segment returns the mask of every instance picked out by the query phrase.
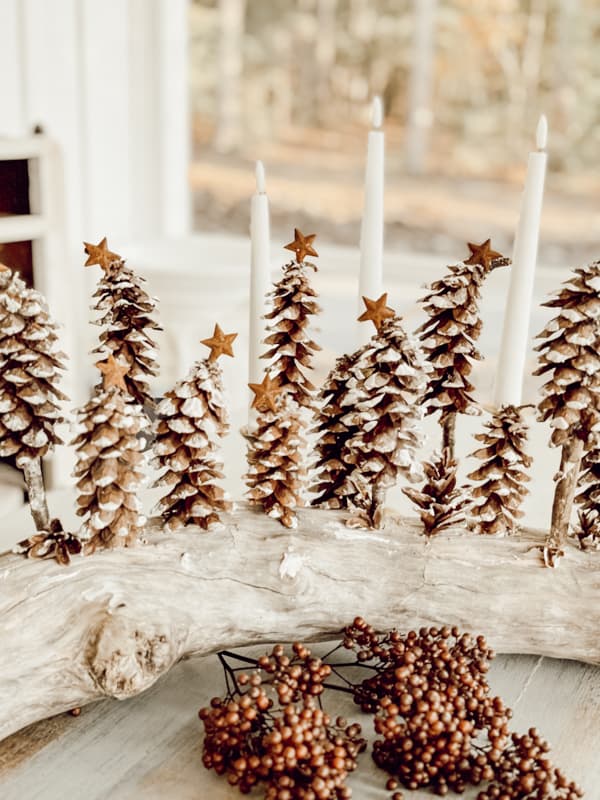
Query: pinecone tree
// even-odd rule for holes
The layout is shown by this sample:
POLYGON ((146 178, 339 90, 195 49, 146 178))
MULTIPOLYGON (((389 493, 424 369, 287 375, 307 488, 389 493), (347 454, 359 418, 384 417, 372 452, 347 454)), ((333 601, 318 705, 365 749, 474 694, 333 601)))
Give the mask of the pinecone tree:
POLYGON ((448 266, 448 272, 443 278, 432 283, 426 296, 421 301, 429 319, 417 330, 428 359, 433 368, 424 399, 424 414, 440 413, 440 422, 443 432, 442 449, 450 450, 450 459, 454 457, 456 414, 480 414, 478 405, 471 395, 474 388, 469 379, 474 361, 481 360, 482 356, 475 346, 483 326, 478 309, 483 282, 492 269, 507 265, 510 261, 497 252, 492 250, 489 239, 481 245, 467 244, 472 255, 462 263, 448 266))
POLYGON ((109 251, 105 237, 98 246, 85 243, 85 250, 88 255, 86 266, 101 265, 103 272, 93 297, 97 299, 94 309, 102 315, 94 323, 104 328, 99 336, 100 344, 93 352, 105 358, 111 354, 118 362, 129 365, 129 371, 125 378, 127 389, 135 400, 146 409, 154 408, 154 401, 146 377, 157 375, 156 360, 156 343, 152 337, 154 331, 162 330, 153 317, 156 310, 156 301, 148 295, 143 286, 145 279, 126 266, 125 261, 118 255, 109 251))
POLYGON ((94 396, 79 412, 81 432, 73 442, 78 452, 74 475, 77 479, 78 503, 77 515, 84 517, 83 528, 85 532, 86 550, 92 552, 99 547, 128 546, 134 544, 142 531, 145 522, 138 494, 144 482, 145 457, 141 450, 141 440, 138 435, 147 423, 144 413, 128 392, 124 378, 128 368, 119 364, 110 355, 107 360, 97 364, 103 375, 103 385, 96 388, 94 396))
POLYGON ((514 533, 518 526, 518 521, 523 515, 521 508, 522 502, 528 491, 526 484, 531 480, 524 470, 530 468, 533 459, 525 452, 529 427, 524 419, 523 408, 507 405, 496 411, 485 425, 486 431, 475 435, 475 439, 486 445, 474 452, 472 456, 484 462, 481 466, 469 474, 468 478, 480 484, 470 490, 475 502, 472 507, 474 527, 479 534, 514 533))
MULTIPOLYGON (((358 431, 358 427, 349 420, 348 413, 353 407, 357 397, 356 388, 362 384, 362 374, 358 368, 368 344, 351 354, 341 356, 328 376, 318 395, 318 409, 314 426, 317 482, 311 489, 317 495, 311 504, 331 508, 348 508, 349 496, 355 492, 349 480, 354 465, 346 462, 347 444, 358 431)), ((365 310, 358 321, 371 321, 378 332, 384 320, 394 316, 394 312, 387 304, 387 292, 375 301, 363 296, 365 310)))
POLYGON ((575 497, 575 501, 579 507, 578 512, 578 523, 575 532, 582 549, 600 549, 600 450, 596 448, 587 452, 582 459, 581 468, 578 483, 580 490, 575 497))
POLYGON ((223 478, 222 465, 217 456, 217 440, 223 437, 229 429, 228 415, 223 394, 222 373, 216 359, 222 354, 233 355, 231 345, 237 334, 224 334, 217 324, 212 339, 203 340, 212 349, 208 358, 196 362, 185 379, 178 383, 159 404, 154 447, 154 465, 164 471, 155 484, 167 488, 168 492, 157 504, 156 511, 161 514, 167 528, 172 531, 189 524, 197 525, 205 530, 220 520, 220 513, 232 509, 228 497, 217 482, 223 478))
POLYGON ((422 478, 420 467, 415 458, 415 452, 421 443, 420 421, 422 396, 427 383, 427 365, 417 343, 403 331, 400 318, 392 317, 382 322, 378 333, 366 347, 356 367, 360 380, 356 388, 356 398, 352 408, 341 418, 342 424, 354 426, 355 433, 346 445, 343 460, 352 466, 349 482, 351 489, 347 496, 348 505, 359 511, 359 516, 350 520, 352 525, 382 526, 384 506, 387 489, 395 484, 400 474, 412 481, 422 478))
POLYGON ((344 355, 337 359, 335 366, 328 376, 318 395, 319 410, 316 416, 315 434, 316 472, 316 484, 310 489, 316 495, 311 504, 331 508, 346 508, 348 504, 348 493, 352 491, 348 484, 348 480, 354 466, 343 461, 348 443, 357 432, 357 427, 348 420, 348 412, 352 407, 356 398, 356 387, 360 382, 356 372, 356 366, 362 357, 364 347, 350 355, 344 355))
POLYGON ((297 527, 296 507, 301 504, 301 489, 305 474, 303 453, 306 443, 302 435, 302 425, 298 407, 282 386, 267 373, 261 384, 249 384, 255 396, 252 406, 258 411, 256 433, 248 439, 248 472, 244 478, 249 489, 248 496, 251 504, 260 505, 266 514, 280 521, 285 527, 293 528, 297 527))
POLYGON ((434 453, 431 460, 423 463, 423 467, 426 480, 423 486, 419 489, 404 486, 403 491, 420 510, 419 515, 424 527, 425 535, 435 535, 448 528, 453 527, 465 521, 466 513, 470 503, 463 487, 457 487, 457 462, 451 458, 448 449, 438 453, 434 453))
POLYGON ((317 294, 309 283, 308 270, 318 270, 314 264, 303 261, 306 255, 318 256, 312 245, 315 235, 304 236, 295 228, 295 240, 284 247, 296 253, 296 259, 283 267, 283 276, 271 293, 273 309, 264 317, 268 320, 268 327, 271 332, 264 341, 270 347, 261 357, 268 360, 267 372, 282 386, 288 387, 289 396, 301 407, 310 407, 313 402, 315 388, 305 375, 305 371, 312 368, 313 353, 321 349, 309 336, 308 329, 311 317, 321 311, 315 300, 317 294))
POLYGON ((37 531, 48 531, 50 523, 42 473, 41 459, 61 442, 56 426, 64 421, 59 404, 67 399, 58 387, 66 356, 59 349, 56 323, 50 317, 45 301, 37 291, 27 287, 23 280, 4 265, 0 266, 0 458, 15 458, 15 463, 23 472, 28 492, 30 507, 37 531))
POLYGON ((558 309, 558 313, 537 337, 543 341, 537 346, 539 366, 535 373, 547 379, 542 388, 542 399, 538 407, 540 420, 549 421, 552 429, 550 445, 562 448, 560 468, 557 475, 552 513, 551 529, 544 552, 546 564, 553 566, 568 537, 571 514, 581 461, 584 450, 594 450, 600 416, 600 261, 576 270, 555 296, 543 305, 558 309))

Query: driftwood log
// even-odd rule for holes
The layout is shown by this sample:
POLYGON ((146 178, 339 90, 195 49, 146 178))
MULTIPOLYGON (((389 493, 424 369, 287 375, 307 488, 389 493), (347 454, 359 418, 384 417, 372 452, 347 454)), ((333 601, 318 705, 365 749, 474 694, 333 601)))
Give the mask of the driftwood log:
POLYGON ((146 689, 180 659, 249 644, 316 640, 334 636, 359 613, 380 629, 449 623, 486 636, 498 652, 539 654, 600 664, 600 555, 568 548, 557 569, 543 568, 539 548, 544 536, 529 529, 511 538, 478 536, 456 530, 426 539, 415 521, 390 517, 382 531, 372 532, 347 529, 341 513, 319 510, 301 510, 297 530, 288 530, 242 505, 219 528, 207 533, 192 529, 171 536, 149 526, 146 543, 132 549, 105 551, 74 559, 69 567, 7 553, 0 557, 0 739, 34 721, 106 697, 125 699, 146 689))

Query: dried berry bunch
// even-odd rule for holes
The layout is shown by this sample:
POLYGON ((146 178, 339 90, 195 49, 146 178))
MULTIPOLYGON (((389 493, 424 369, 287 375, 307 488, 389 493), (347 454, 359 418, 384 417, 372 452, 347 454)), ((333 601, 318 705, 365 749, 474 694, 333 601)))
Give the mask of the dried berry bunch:
POLYGON ((550 747, 535 728, 530 728, 526 735, 512 734, 510 745, 505 749, 495 766, 494 780, 486 789, 478 794, 477 800, 576 800, 583 797, 583 790, 573 782, 568 781, 560 769, 554 767, 548 755, 550 747))
POLYGON ((312 656, 310 649, 300 643, 293 643, 292 648, 292 656, 288 655, 282 645, 275 645, 270 653, 259 658, 257 662, 258 668, 267 674, 262 683, 267 683, 273 686, 277 693, 279 702, 285 704, 298 701, 304 697, 310 696, 315 697, 323 692, 323 682, 331 673, 331 667, 323 662, 320 658, 312 656))
POLYGON ((404 487, 403 491, 416 506, 420 509, 419 514, 426 536, 434 535, 465 520, 466 510, 470 506, 470 501, 463 487, 457 487, 457 461, 451 458, 449 450, 445 449, 439 453, 435 453, 431 460, 423 463, 423 468, 426 480, 421 488, 404 487))
POLYGON ((351 725, 339 718, 335 721, 317 705, 315 697, 322 693, 324 680, 332 670, 301 644, 296 644, 289 655, 280 644, 268 654, 253 662, 257 669, 251 674, 232 669, 224 658, 234 654, 220 654, 226 670, 229 691, 225 698, 213 698, 210 707, 199 711, 205 730, 203 761, 205 767, 227 777, 228 782, 246 795, 257 784, 265 786, 265 800, 346 800, 352 794, 346 783, 347 775, 355 769, 357 756, 366 746, 360 735, 360 725, 351 725))
POLYGON ((366 747, 358 726, 339 718, 334 724, 321 706, 320 696, 325 689, 350 693, 363 712, 372 714, 378 739, 374 742, 372 755, 376 764, 390 774, 385 787, 393 793, 391 800, 403 800, 400 784, 410 789, 429 788, 439 795, 463 791, 470 785, 482 787, 477 800, 577 800, 583 793, 550 762, 549 747, 533 728, 524 736, 509 732, 510 709, 490 693, 487 674, 493 654, 483 636, 474 637, 453 627, 424 628, 404 634, 394 630, 380 635, 360 617, 344 629, 342 641, 321 660, 302 644, 295 644, 290 654, 280 644, 257 660, 231 653, 218 654, 225 669, 228 692, 226 697, 212 699, 210 707, 200 710, 206 733, 203 762, 246 794, 258 783, 265 787, 265 800, 344 800, 352 795, 345 782, 349 772, 356 768, 356 756, 366 747), (341 661, 334 655, 344 650, 353 652, 356 659, 341 661), (228 659, 236 659, 255 668, 249 675, 246 666, 232 668, 228 659), (368 678, 354 682, 357 674, 369 672, 368 678))
POLYGON ((457 628, 423 628, 419 632, 411 631, 403 637, 395 631, 380 637, 359 617, 345 630, 344 647, 356 650, 359 663, 371 662, 375 674, 355 686, 355 701, 365 710, 375 714, 375 730, 382 737, 373 744, 373 760, 409 789, 432 787, 436 793, 444 795, 450 790, 461 792, 469 785, 494 778, 493 768, 508 741, 510 712, 499 697, 492 697, 486 676, 493 653, 488 647, 484 638, 461 634, 457 628))

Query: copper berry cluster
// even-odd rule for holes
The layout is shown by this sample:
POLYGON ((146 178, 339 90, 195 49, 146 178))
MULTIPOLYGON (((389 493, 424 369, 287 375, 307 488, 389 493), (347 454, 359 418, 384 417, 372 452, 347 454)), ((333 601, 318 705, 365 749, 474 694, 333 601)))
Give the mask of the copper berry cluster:
POLYGON ((349 692, 362 711, 372 715, 377 736, 372 749, 373 761, 390 775, 385 787, 393 793, 391 800, 404 800, 399 785, 409 789, 429 788, 438 795, 464 791, 469 785, 481 788, 476 800, 575 800, 583 796, 582 790, 551 763, 548 745, 533 727, 523 736, 509 730, 512 713, 500 698, 492 695, 486 678, 493 653, 483 636, 474 637, 450 626, 423 628, 403 634, 395 630, 380 635, 359 616, 344 629, 342 641, 321 660, 313 656, 307 647, 296 643, 289 655, 281 644, 257 660, 221 652, 228 688, 226 697, 212 699, 210 708, 200 710, 205 729, 203 763, 245 794, 260 784, 265 788, 265 800, 347 800, 352 794, 345 780, 357 765, 356 758, 366 747, 359 726, 338 718, 334 723, 320 703, 325 688, 349 692), (228 659, 237 659, 253 667, 232 668, 228 659), (352 651, 351 660, 339 660, 340 652, 352 651))
POLYGON ((508 741, 510 712, 499 697, 492 697, 486 676, 493 653, 487 646, 484 638, 459 633, 457 628, 425 628, 402 635, 395 631, 380 637, 359 617, 345 632, 344 646, 356 650, 362 662, 370 660, 375 674, 356 686, 355 699, 362 709, 375 714, 375 731, 381 737, 374 742, 373 757, 378 765, 399 779, 409 789, 432 787, 437 794, 445 795, 450 789, 460 793, 469 785, 494 778, 494 767, 508 741))
POLYGON ((537 729, 531 727, 526 735, 512 733, 510 746, 504 750, 496 766, 494 782, 478 795, 477 800, 536 800, 541 797, 556 800, 576 800, 583 797, 583 792, 574 782, 568 781, 560 769, 555 768, 548 755, 549 744, 541 738, 537 729))
POLYGON ((315 700, 323 690, 323 682, 330 674, 332 668, 312 656, 309 649, 297 643, 290 657, 279 644, 270 653, 255 662, 257 668, 251 675, 232 669, 222 657, 228 678, 229 691, 225 699, 213 698, 210 708, 202 708, 199 713, 205 728, 203 762, 206 768, 213 769, 246 795, 257 784, 265 786, 265 800, 349 800, 352 791, 346 785, 347 775, 357 767, 356 758, 366 745, 360 737, 360 725, 349 725, 340 717, 334 722, 315 700))

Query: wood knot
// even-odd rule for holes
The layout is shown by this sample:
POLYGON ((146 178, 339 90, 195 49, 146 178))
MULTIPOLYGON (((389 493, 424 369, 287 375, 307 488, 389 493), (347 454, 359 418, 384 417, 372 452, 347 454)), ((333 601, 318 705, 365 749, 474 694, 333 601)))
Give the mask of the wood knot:
POLYGON ((93 679, 103 693, 117 699, 124 699, 135 695, 151 686, 158 678, 168 670, 181 655, 186 636, 170 626, 168 622, 152 621, 139 625, 139 615, 137 622, 123 613, 113 613, 105 618, 91 642, 87 657, 89 669, 93 679))

